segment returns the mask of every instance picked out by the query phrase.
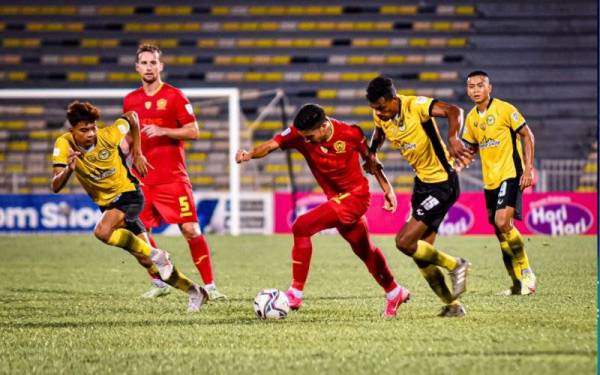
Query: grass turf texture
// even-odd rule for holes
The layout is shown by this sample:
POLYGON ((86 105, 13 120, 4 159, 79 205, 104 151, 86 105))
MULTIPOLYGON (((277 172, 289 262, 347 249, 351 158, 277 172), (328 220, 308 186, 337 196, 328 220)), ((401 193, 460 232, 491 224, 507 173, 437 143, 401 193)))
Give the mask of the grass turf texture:
MULTIPOLYGON (((496 239, 489 237, 439 237, 437 245, 448 252, 468 258, 473 264, 464 301, 469 315, 462 319, 445 319, 435 317, 441 305, 410 259, 394 250, 392 237, 375 237, 375 243, 384 249, 397 280, 412 290, 412 301, 402 306, 396 319, 387 322, 380 317, 384 302, 383 294, 361 263, 339 236, 317 236, 314 240, 313 260, 303 307, 283 321, 259 321, 253 316, 252 301, 258 290, 269 287, 286 289, 290 281, 290 236, 209 237, 219 288, 230 297, 228 302, 210 303, 195 315, 185 312, 187 297, 179 291, 158 300, 142 300, 139 296, 150 285, 144 272, 126 252, 102 244, 90 236, 21 236, 0 238, 0 359, 0 373, 270 373, 327 373, 494 374, 498 373, 569 374, 596 373, 597 352, 596 301, 597 280, 596 237, 526 238, 526 246, 540 285, 537 295, 525 297, 499 297, 494 294, 509 285, 496 239)), ((199 277, 190 260, 186 244, 181 238, 158 237, 158 244, 172 253, 174 262, 197 281, 199 277)))

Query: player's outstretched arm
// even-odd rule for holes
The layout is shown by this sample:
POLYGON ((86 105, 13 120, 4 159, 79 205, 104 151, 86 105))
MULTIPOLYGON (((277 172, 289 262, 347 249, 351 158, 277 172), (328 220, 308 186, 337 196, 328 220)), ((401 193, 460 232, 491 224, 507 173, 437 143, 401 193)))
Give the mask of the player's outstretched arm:
POLYGON ((524 161, 525 167, 519 183, 520 189, 523 190, 532 185, 533 178, 533 169, 534 151, 535 139, 533 134, 530 128, 526 125, 517 131, 523 141, 524 155, 524 161))
POLYGON ((262 158, 279 148, 279 144, 272 139, 257 146, 249 151, 241 149, 237 151, 235 159, 237 163, 247 162, 252 159, 257 159, 262 158))
POLYGON ((130 126, 130 130, 129 133, 131 136, 132 141, 131 145, 131 152, 134 168, 139 172, 142 177, 146 175, 148 171, 148 168, 153 168, 147 161, 141 150, 141 141, 139 119, 137 113, 133 111, 128 111, 123 116, 128 122, 130 126))
POLYGON ((473 158, 473 154, 471 150, 464 145, 460 138, 460 130, 462 129, 463 121, 463 110, 456 106, 440 101, 435 101, 431 110, 431 116, 436 117, 446 117, 448 121, 448 150, 451 156, 455 159, 457 166, 461 169, 469 165, 473 158))
POLYGON ((58 193, 63 189, 70 177, 75 168, 76 159, 82 152, 74 151, 69 148, 66 167, 58 166, 53 167, 53 175, 51 183, 51 188, 54 193, 58 193))

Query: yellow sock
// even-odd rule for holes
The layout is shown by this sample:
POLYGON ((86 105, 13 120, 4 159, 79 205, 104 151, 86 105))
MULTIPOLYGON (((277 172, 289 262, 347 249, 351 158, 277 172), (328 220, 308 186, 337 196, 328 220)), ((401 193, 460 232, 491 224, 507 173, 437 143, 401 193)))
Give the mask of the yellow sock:
POLYGON ((502 256, 504 265, 509 275, 513 281, 513 285, 520 285, 521 275, 521 270, 519 264, 515 261, 514 256, 507 241, 501 241, 500 245, 502 252, 502 256))
POLYGON ((132 253, 136 253, 141 254, 148 257, 150 256, 151 246, 135 235, 127 229, 120 228, 113 231, 107 243, 110 245, 122 248, 132 253))
POLYGON ((449 304, 454 301, 453 296, 446 283, 444 276, 438 267, 434 265, 421 261, 415 260, 420 272, 428 283, 431 288, 434 292, 444 303, 449 304))
POLYGON ((524 243, 520 233, 514 226, 509 232, 503 234, 504 237, 509 246, 512 253, 513 253, 515 262, 516 262, 521 270, 528 269, 529 267, 529 263, 527 255, 524 248, 524 243))
POLYGON ((171 277, 167 280, 163 280, 168 284, 176 288, 185 292, 188 292, 189 288, 192 286, 193 282, 182 273, 173 265, 173 271, 171 277))
POLYGON ((457 260, 453 257, 448 255, 441 251, 435 249, 432 245, 425 241, 419 240, 417 245, 417 249, 412 257, 417 260, 423 261, 428 263, 442 267, 448 270, 452 270, 456 268, 457 264, 457 260))

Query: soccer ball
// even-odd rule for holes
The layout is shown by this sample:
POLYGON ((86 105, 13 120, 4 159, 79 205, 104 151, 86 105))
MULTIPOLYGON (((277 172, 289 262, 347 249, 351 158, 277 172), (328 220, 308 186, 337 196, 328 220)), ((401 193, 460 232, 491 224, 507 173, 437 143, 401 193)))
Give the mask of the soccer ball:
POLYGON ((272 288, 270 289, 262 289, 257 295, 254 301, 254 311, 259 319, 283 319, 289 314, 289 302, 286 294, 277 289, 272 288))

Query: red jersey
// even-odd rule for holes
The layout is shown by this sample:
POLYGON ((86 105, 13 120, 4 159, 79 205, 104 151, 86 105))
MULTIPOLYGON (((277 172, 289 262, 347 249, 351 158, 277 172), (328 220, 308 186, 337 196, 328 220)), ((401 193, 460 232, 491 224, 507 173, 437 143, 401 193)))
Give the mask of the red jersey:
POLYGON ((321 143, 306 142, 295 127, 291 126, 287 129, 273 138, 283 150, 291 148, 298 150, 305 158, 318 183, 329 198, 346 193, 351 193, 355 195, 369 195, 369 184, 362 172, 358 153, 367 153, 366 139, 361 129, 357 126, 348 124, 329 118, 333 128, 332 138, 321 143))
MULTIPOLYGON (((142 87, 128 94, 124 99, 123 112, 134 111, 139 115, 141 131, 148 125, 154 125, 166 128, 179 128, 186 124, 196 121, 192 106, 189 101, 180 90, 168 84, 164 83, 153 96, 147 95, 142 87)), ((142 152, 154 169, 149 168, 146 176, 140 180, 145 184, 159 184, 178 181, 189 181, 186 167, 183 140, 177 140, 164 136, 149 138, 142 131, 141 138, 142 152)))

